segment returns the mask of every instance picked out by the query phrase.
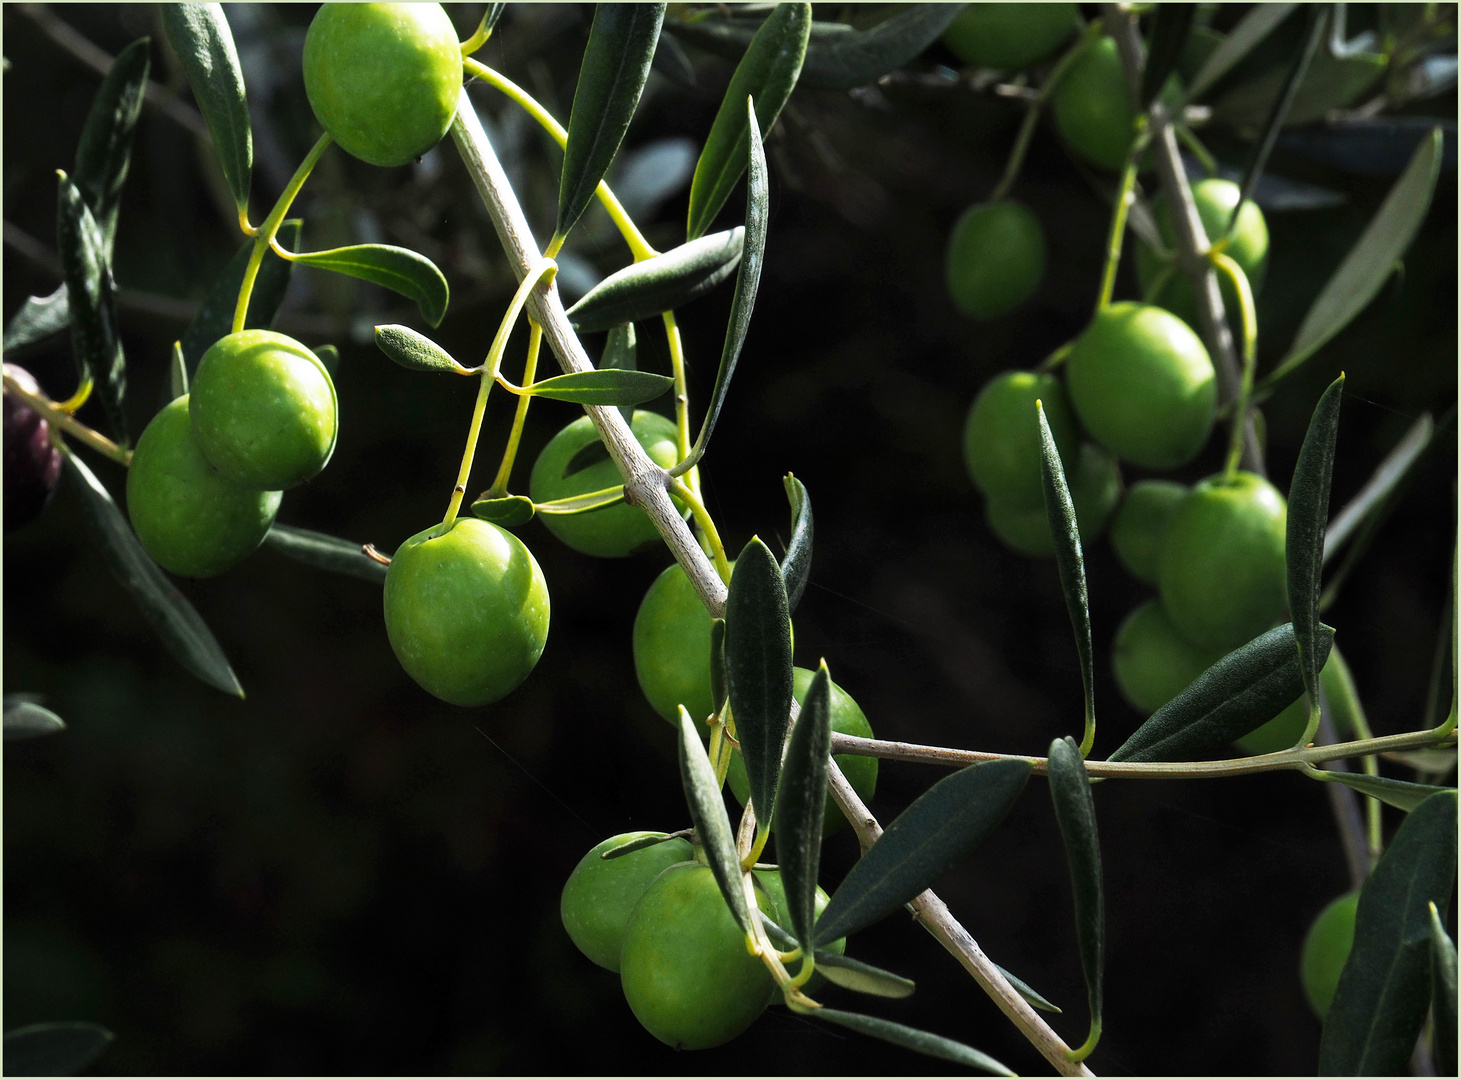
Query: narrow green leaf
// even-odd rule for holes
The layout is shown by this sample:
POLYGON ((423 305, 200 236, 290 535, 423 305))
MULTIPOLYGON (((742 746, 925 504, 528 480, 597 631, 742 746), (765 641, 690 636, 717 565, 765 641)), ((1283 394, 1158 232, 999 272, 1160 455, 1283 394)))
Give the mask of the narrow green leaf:
POLYGON ((115 58, 96 95, 79 141, 73 178, 101 230, 109 258, 113 246, 121 194, 128 171, 135 128, 141 110, 150 68, 150 38, 142 38, 130 44, 115 58))
POLYGON ((509 495, 500 497, 480 497, 470 505, 474 516, 506 528, 514 528, 527 523, 539 509, 529 498, 519 495, 509 495))
MULTIPOLYGON (((1286 112, 1284 127, 1288 129, 1323 121, 1332 111, 1357 105, 1383 77, 1387 63, 1385 55, 1369 53, 1338 55, 1322 47, 1316 50, 1286 112)), ((1213 119, 1236 131, 1244 138, 1256 138, 1263 123, 1273 113, 1274 105, 1284 92, 1288 71, 1286 65, 1277 65, 1265 73, 1244 81, 1219 97, 1211 106, 1213 119)))
POLYGON ((10 1076, 75 1076, 86 1068, 104 1051, 114 1038, 110 1031, 94 1023, 76 1021, 36 1024, 5 1032, 3 1044, 3 1072, 10 1076))
POLYGON ((1014 989, 1033 1007, 1039 1010, 1059 1014, 1063 1011, 1022 980, 1001 966, 996 964, 997 968, 1014 989))
POLYGON ((206 121, 227 184, 241 213, 248 209, 248 185, 254 166, 254 135, 248 124, 248 99, 244 91, 244 74, 222 4, 162 4, 162 27, 193 88, 193 98, 206 121))
POLYGON ((1187 4, 1165 4, 1157 6, 1153 21, 1151 41, 1143 71, 1140 92, 1140 107, 1143 112, 1150 109, 1167 80, 1178 67, 1197 13, 1196 6, 1187 4))
POLYGON ((791 507, 791 534, 781 566, 787 590, 789 610, 794 611, 805 589, 810 570, 813 536, 813 514, 808 492, 803 483, 790 473, 782 480, 791 507))
POLYGON ((817 971, 824 975, 829 982, 847 989, 866 994, 894 999, 902 999, 912 995, 916 988, 914 981, 858 960, 825 950, 815 950, 814 957, 817 971))
POLYGON ((1367 774, 1329 770, 1319 770, 1313 775, 1318 779, 1340 783, 1364 794, 1408 813, 1412 811, 1430 796, 1440 792, 1457 790, 1449 787, 1422 784, 1367 774))
POLYGON ((695 723, 684 707, 679 707, 679 758, 682 783, 697 838, 733 916, 744 931, 751 933, 750 914, 742 886, 742 875, 731 826, 720 787, 695 723))
MULTIPOLYGON (((754 124, 749 124, 748 185, 744 244, 721 358, 705 418, 686 462, 695 463, 703 455, 723 404, 748 331, 762 270, 769 212, 769 183, 762 142, 754 124)), ((754 112, 754 102, 747 102, 747 113, 754 112)))
POLYGON ((124 445, 129 439, 123 403, 126 387, 125 361, 116 319, 114 281, 105 239, 78 188, 64 173, 59 174, 57 238, 59 254, 67 290, 73 351, 80 379, 92 379, 114 431, 124 445))
POLYGON ((595 12, 572 105, 560 184, 555 239, 566 237, 591 200, 620 147, 647 80, 659 35, 666 5, 662 3, 598 3, 595 12))
POLYGON ((692 89, 699 86, 694 66, 679 43, 672 36, 661 34, 652 63, 653 69, 683 89, 692 89))
MULTIPOLYGON (((584 494, 536 504, 532 504, 537 513, 549 515, 562 515, 582 513, 618 504, 624 500, 624 488, 622 484, 584 494)), ((514 499, 522 497, 513 495, 514 499)))
POLYGON ((1438 175, 1442 146, 1441 130, 1437 128, 1422 143, 1368 226, 1321 291, 1305 317, 1285 358, 1263 381, 1262 386, 1270 386, 1305 361, 1363 311, 1393 272, 1394 264, 1402 257, 1426 216, 1438 175))
POLYGON ((1311 702, 1319 702, 1319 673, 1324 661, 1316 656, 1315 639, 1320 631, 1319 606, 1324 539, 1344 375, 1340 375, 1325 391, 1316 406, 1294 469, 1288 500, 1286 535, 1286 574, 1288 601, 1299 651, 1304 686, 1311 702))
MULTIPOLYGON (((182 337, 182 343, 190 374, 195 373, 198 362, 210 346, 231 332, 234 314, 246 267, 255 243, 249 239, 243 243, 210 288, 198 313, 182 337)), ((245 322, 245 329, 266 329, 271 326, 285 295, 294 265, 268 250, 263 257, 252 294, 245 322)), ((298 251, 302 222, 298 219, 285 219, 276 236, 277 243, 287 251, 298 251)))
POLYGON ((1197 100, 1243 59, 1282 22, 1299 5, 1295 3, 1266 3, 1254 6, 1238 23, 1211 55, 1193 79, 1187 100, 1197 100))
POLYGON ((188 76, 196 102, 207 123, 222 170, 240 213, 247 210, 252 166, 252 137, 244 80, 233 40, 221 3, 165 3, 161 5, 165 34, 188 76))
POLYGON ((1431 1011, 1434 1025, 1433 1048, 1437 1076, 1457 1075, 1458 957, 1456 944, 1447 933, 1435 903, 1431 901, 1428 905, 1431 935, 1431 982, 1432 992, 1431 1011))
POLYGON ((783 748, 793 694, 793 674, 790 615, 779 565, 763 542, 754 536, 743 548, 735 564, 727 592, 725 651, 728 696, 748 777, 750 796, 762 829, 769 825, 776 797, 783 748))
POLYGON ((825 801, 830 759, 830 677, 824 660, 812 679, 797 720, 791 732, 775 798, 773 818, 777 822, 776 851, 786 895, 787 917, 802 949, 811 950, 825 801))
POLYGON ((128 593, 174 657, 202 681, 226 693, 243 697, 243 690, 215 638, 187 599, 183 596, 147 554, 105 487, 76 455, 63 446, 62 453, 80 491, 86 519, 94 531, 111 572, 128 593))
POLYGON ((432 326, 438 326, 444 316, 449 300, 449 288, 444 276, 431 260, 411 250, 390 245, 364 244, 296 255, 295 262, 365 280, 391 290, 415 302, 425 320, 432 326))
POLYGON ((67 288, 63 284, 46 297, 29 296, 5 327, 3 349, 6 353, 30 344, 43 340, 68 328, 71 324, 67 288))
MULTIPOLYGON (((1112 761, 1180 761, 1198 753, 1225 746, 1273 718, 1305 692, 1293 624, 1285 623, 1223 657, 1147 720, 1108 759, 1112 761)), ((1315 641, 1315 656, 1322 667, 1333 641, 1333 629, 1321 625, 1315 641)))
POLYGON ((411 370, 454 373, 461 375, 474 374, 459 363, 443 348, 426 336, 404 325, 390 324, 375 326, 374 331, 375 344, 391 360, 401 366, 411 370))
POLYGON ((171 351, 168 387, 171 401, 189 393, 189 380, 187 366, 180 341, 176 341, 171 351))
POLYGON ((928 1056, 950 1061, 995 1075, 1006 1076, 1017 1075, 995 1059, 962 1043, 888 1020, 840 1010, 821 1008, 812 1013, 814 1017, 928 1056))
POLYGON ((1361 891, 1357 912, 1353 945, 1324 1023, 1319 1052, 1319 1075, 1335 1076, 1404 1075, 1430 1001, 1431 928, 1428 904, 1446 905, 1456 876, 1457 834, 1457 794, 1450 791, 1431 796, 1407 816, 1361 891))
POLYGON ((850 871, 825 908, 816 926, 816 942, 823 945, 870 925, 919 895, 953 864, 992 832, 1024 789, 1031 767, 1023 760, 1006 759, 972 765, 939 780, 897 817, 850 871))
POLYGON ((671 834, 655 832, 637 837, 601 852, 600 858, 605 860, 619 858, 659 844, 669 840, 683 837, 684 833, 671 834))
POLYGON ((1053 740, 1049 749, 1048 778, 1057 821, 1064 843, 1074 896, 1077 938, 1088 994, 1091 1029, 1090 1048, 1101 1031, 1103 1010, 1104 934, 1104 900, 1103 879, 1095 811, 1089 778, 1079 749, 1072 738, 1053 740))
POLYGON ((724 648, 725 638, 725 619, 713 619, 712 623, 710 645, 710 668, 712 697, 715 715, 721 714, 728 697, 727 679, 724 648))
POLYGON ((818 34, 809 38, 800 79, 805 85, 823 89, 846 90, 866 85, 901 67, 928 47, 963 10, 964 4, 944 3, 924 3, 896 7, 891 18, 866 29, 850 29, 846 32, 818 34))
POLYGON ((1094 736, 1095 722, 1092 638, 1084 563, 1074 506, 1058 451, 1041 403, 1036 401, 1040 433, 1042 458, 1042 486, 1059 576, 1074 634, 1082 680, 1085 716, 1082 744, 1088 752, 1094 736))
MULTIPOLYGON (((631 321, 612 327, 609 331, 599 365, 599 370, 637 370, 637 345, 636 332, 631 321)), ((620 411, 626 423, 632 423, 634 406, 621 406, 620 411)))
POLYGON ((566 312, 580 333, 589 333, 648 318, 673 310, 710 291, 733 272, 741 261, 744 229, 740 226, 690 241, 662 254, 636 262, 606 277, 566 312))
POLYGON ((5 694, 3 701, 3 728, 5 740, 30 738, 50 734, 64 730, 67 726, 58 715, 41 705, 29 695, 19 694, 5 694))
POLYGON ((524 390, 533 396, 588 405, 613 406, 633 406, 645 403, 661 396, 673 387, 673 378, 655 373, 635 370, 599 369, 564 374, 536 382, 524 390))
POLYGON ((746 166, 749 133, 754 127, 760 140, 772 126, 795 85, 804 60, 812 18, 810 3, 783 3, 778 5, 755 35, 735 71, 701 153, 691 184, 686 240, 693 240, 704 234, 734 188, 746 166), (748 98, 755 98, 755 123, 749 121, 745 104, 748 98))
POLYGON ((1382 507, 1431 443, 1436 431, 1436 426, 1430 414, 1423 412, 1380 464, 1367 482, 1342 511, 1334 516, 1326 527, 1324 543, 1324 560, 1326 564, 1354 533, 1382 507))
MULTIPOLYGON (((765 23, 765 17, 774 4, 747 5, 747 12, 760 7, 755 13, 749 14, 732 10, 728 15, 701 17, 694 13, 688 18, 668 18, 664 26, 672 35, 712 54, 733 61, 740 61, 757 33, 765 23)), ((849 23, 815 19, 809 26, 809 43, 828 41, 858 32, 849 23)))
POLYGON ((274 524, 263 542, 281 554, 300 562, 317 568, 358 578, 383 585, 388 567, 364 554, 360 544, 311 530, 274 524))

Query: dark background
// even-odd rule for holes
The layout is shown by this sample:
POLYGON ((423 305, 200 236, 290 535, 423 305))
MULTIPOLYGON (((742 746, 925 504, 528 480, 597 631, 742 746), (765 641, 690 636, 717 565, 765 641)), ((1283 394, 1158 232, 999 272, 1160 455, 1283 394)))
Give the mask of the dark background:
MULTIPOLYGON (((432 699, 401 671, 386 642, 377 586, 316 571, 263 550, 220 578, 181 584, 219 638, 249 695, 239 702, 196 683, 169 657, 106 569, 66 484, 41 520, 5 538, 4 688, 42 693, 70 729, 5 749, 4 1028, 53 1019, 95 1019, 118 1035, 96 1071, 123 1073, 930 1073, 945 1066, 772 1009, 744 1036, 718 1050, 676 1055, 638 1027, 613 976, 581 957, 560 927, 557 895, 580 855, 611 833, 686 826, 670 728, 645 703, 633 675, 629 632, 640 597, 667 560, 664 550, 613 562, 575 554, 534 522, 523 529, 553 594, 552 635, 527 684, 493 707, 463 711, 432 699)), ((1042 123, 1016 191, 1046 226, 1050 266, 1037 296, 1012 317, 977 325, 958 315, 943 289, 943 243, 955 216, 994 186, 1020 119, 1017 105, 959 85, 900 85, 853 95, 799 90, 770 142, 772 213, 766 268, 750 338, 703 472, 712 511, 732 552, 756 532, 776 546, 789 527, 780 477, 792 470, 810 489, 818 526, 812 580, 795 618, 798 663, 827 662, 884 737, 1032 754, 1080 726, 1080 680, 1054 564, 1013 555, 992 538, 960 459, 960 425, 976 391, 997 371, 1032 365, 1079 331, 1094 306, 1108 223, 1107 204, 1042 123)), ((1296 978, 1300 940, 1317 910, 1349 886, 1324 790, 1292 774, 1215 781, 1105 783, 1098 788, 1108 907, 1106 1036, 1088 1064, 1099 1073, 1312 1074, 1319 1033, 1296 978)), ((443 512, 461 450, 474 385, 401 371, 368 344, 373 323, 424 324, 397 296, 301 270, 276 326, 310 344, 339 345, 340 444, 327 471, 286 497, 279 520, 391 549, 443 512)), ((1401 276, 1267 404, 1270 476, 1285 489, 1310 410, 1326 382, 1347 371, 1333 506, 1346 502, 1415 417, 1455 401, 1457 189, 1448 168, 1401 276)), ((171 344, 239 241, 204 149, 174 121, 149 106, 139 127, 115 255, 134 432, 156 411, 171 344)), ((296 204, 310 249, 372 239, 418 247, 452 282, 452 310, 435 337, 461 359, 484 354, 512 286, 488 222, 448 141, 417 167, 375 170, 332 149, 296 204)), ((1451 553, 1454 438, 1447 432, 1330 614, 1377 733, 1419 727, 1451 553)), ((1053 1026, 1076 1045, 1087 1019, 1063 854, 1042 780, 1034 779, 1002 828, 938 887, 991 957, 1066 1008, 1053 1026)), ((4 8, 5 316, 54 286, 55 168, 68 168, 98 78, 13 4, 4 8)), ((1280 358, 1312 298, 1394 181, 1320 165, 1279 150, 1270 171, 1342 192, 1343 207, 1269 215, 1273 253, 1260 310, 1260 371, 1280 358)), ((852 954, 916 978, 916 996, 889 1004, 829 990, 827 1003, 874 1012, 967 1041, 1026 1073, 1046 1066, 948 955, 918 927, 896 916, 854 938, 852 954)), ((254 219, 259 220, 315 136, 297 65, 311 6, 228 7, 255 115, 254 219)), ((566 118, 591 9, 512 7, 483 55, 566 118)), ((1123 616, 1148 596, 1099 541, 1088 550, 1102 757, 1139 723, 1111 682, 1108 643, 1123 616)), ((472 89, 540 236, 551 231, 558 157, 497 93, 472 89)), ((625 146, 705 135, 730 68, 698 54, 699 92, 653 80, 625 146)), ((154 80, 181 86, 150 6, 50 8, 108 54, 152 33, 154 80)), ((729 287, 682 310, 694 404, 706 401, 729 306, 729 287)), ((886 823, 942 771, 885 763, 873 809, 886 823)), ((68 343, 16 355, 57 399, 75 388, 68 343)), ((572 249, 604 274, 628 259, 596 208, 572 249)), ((549 402, 534 409, 517 474, 520 489, 537 450, 575 411, 549 402)), ((469 492, 489 483, 510 414, 495 396, 469 492)), ((683 238, 684 189, 643 222, 662 250, 683 238)), ((824 881, 834 885, 857 854, 847 830, 828 843, 824 881)), ((1214 129, 1203 136, 1223 161, 1241 166, 1247 147, 1214 129)), ((662 334, 644 326, 641 365, 667 371, 662 334)), ((1412 110, 1454 119, 1454 90, 1412 110)), ((1220 468, 1217 437, 1182 480, 1220 468)), ((122 470, 87 455, 120 501, 122 470)), ((482 6, 450 6, 464 38, 482 6)), ((936 45, 915 66, 955 62, 936 45)), ((1124 263, 1117 296, 1136 295, 1124 263)), ((1351 4, 1351 33, 1372 15, 1351 4)))

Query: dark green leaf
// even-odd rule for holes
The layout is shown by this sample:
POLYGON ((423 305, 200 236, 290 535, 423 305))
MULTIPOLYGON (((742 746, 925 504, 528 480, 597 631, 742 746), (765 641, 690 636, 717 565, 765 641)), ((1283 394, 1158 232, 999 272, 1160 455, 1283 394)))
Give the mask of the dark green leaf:
POLYGON ((1104 952, 1104 902, 1103 879, 1094 803, 1089 779, 1080 751, 1073 739, 1067 737, 1051 742, 1048 759, 1048 778, 1057 821, 1064 843, 1074 895, 1077 937, 1087 989, 1093 1039, 1102 1029, 1104 952))
POLYGON ((67 288, 63 284, 46 297, 29 296, 5 327, 3 348, 6 353, 30 344, 43 340, 68 328, 70 324, 70 315, 67 288))
POLYGON ((1031 770, 1028 761, 1005 759, 969 766, 938 781, 897 817, 848 874, 823 911, 816 928, 816 943, 824 945, 873 923, 919 895, 959 859, 993 831, 1022 792, 1031 770))
POLYGON ((1341 783, 1366 795, 1406 812, 1412 811, 1427 798, 1439 792, 1456 790, 1448 787, 1428 785, 1360 773, 1321 770, 1316 774, 1319 779, 1341 783))
POLYGON ((121 194, 128 171, 131 149, 137 120, 140 115, 150 68, 150 39, 142 38, 132 43, 115 58, 93 102, 79 141, 73 178, 101 230, 109 258, 113 246, 121 194))
POLYGON ((995 1059, 962 1043, 888 1020, 845 1011, 822 1008, 812 1013, 814 1017, 925 1055, 950 1061, 999 1076, 1013 1076, 1017 1075, 995 1059))
POLYGON ((738 924, 749 934, 751 928, 749 908, 743 890, 741 870, 731 826, 720 787, 695 723, 684 707, 679 707, 679 756, 682 784, 698 840, 725 899, 738 924))
POLYGON ((387 573, 387 566, 366 555, 360 544, 311 530, 274 524, 266 536, 264 543, 280 553, 302 563, 321 569, 383 584, 387 573))
POLYGON ((377 346, 389 359, 401 366, 411 370, 441 372, 468 375, 473 373, 458 362, 444 349, 429 338, 410 328, 399 324, 375 326, 374 335, 377 346))
POLYGON ((508 495, 499 497, 480 497, 470 505, 474 516, 506 528, 514 528, 528 522, 538 510, 530 498, 519 495, 508 495))
POLYGON ((1406 433, 1380 464, 1364 486, 1339 513, 1332 518, 1325 530, 1324 559, 1326 564, 1338 549, 1353 535, 1358 528, 1387 503, 1388 499, 1431 443, 1437 427, 1429 413, 1424 413, 1411 426, 1406 433))
POLYGON ((600 439, 596 439, 583 447, 573 455, 565 465, 562 476, 566 478, 601 462, 610 460, 610 455, 607 448, 600 439))
POLYGON ((673 387, 673 379, 657 373, 616 369, 599 369, 564 374, 533 383, 524 390, 534 396, 586 405, 613 406, 633 406, 645 403, 661 396, 673 387))
POLYGON ((652 63, 653 68, 678 86, 688 89, 697 87, 698 82, 694 66, 679 43, 672 36, 661 34, 652 63))
POLYGON ((1058 451, 1041 403, 1036 401, 1042 452, 1042 487, 1059 577, 1074 635, 1083 685, 1085 734, 1082 741, 1088 748, 1094 735, 1095 725, 1092 639, 1084 562, 1074 506, 1058 451))
POLYGON ((534 504, 537 513, 549 515, 577 514, 618 504, 624 500, 624 489, 622 483, 610 487, 576 496, 534 504))
POLYGON ((664 3, 599 3, 596 7, 572 105, 560 183, 555 240, 565 238, 586 208, 617 153, 635 111, 649 73, 666 7, 664 3))
MULTIPOLYGON (((1384 75, 1387 61, 1383 55, 1365 54, 1339 56, 1322 47, 1316 51, 1287 111, 1285 126, 1290 127, 1321 121, 1332 111, 1358 104, 1384 75)), ((1283 94, 1288 72, 1287 65, 1280 65, 1263 74, 1243 82, 1221 96, 1212 106, 1214 119, 1249 138, 1256 137, 1264 120, 1272 114, 1274 103, 1283 94)))
POLYGON ((187 366, 180 342, 175 342, 171 351, 168 387, 171 401, 189 393, 189 382, 187 366))
POLYGON ((1143 112, 1150 108, 1168 79, 1178 67, 1197 13, 1195 4, 1159 4, 1154 15, 1151 42, 1143 70, 1140 95, 1140 107, 1143 112))
POLYGON ((720 619, 712 619, 710 650, 710 666, 712 697, 716 716, 721 713, 728 696, 724 647, 725 635, 725 619, 720 619))
POLYGON ((64 721, 55 713, 39 704, 28 695, 18 694, 5 694, 3 704, 3 727, 5 740, 29 738, 55 733, 67 728, 64 721))
POLYGON ((1318 1074, 1335 1076, 1404 1075, 1430 1001, 1431 926, 1428 904, 1446 905, 1456 876, 1457 832, 1457 794, 1450 791, 1431 796, 1407 816, 1362 890, 1356 915, 1354 941, 1325 1020, 1320 1045, 1318 1074))
POLYGON ((1458 1007, 1457 977, 1458 959, 1456 944, 1447 933, 1436 906, 1433 902, 1428 905, 1431 934, 1431 977, 1432 995, 1431 1010, 1434 1026, 1433 1044, 1437 1076, 1450 1076, 1457 1074, 1457 1029, 1458 1007))
MULTIPOLYGON (((749 170, 744 244, 722 354, 705 419, 686 462, 696 463, 704 452, 726 397, 731 379, 748 331, 762 270, 769 211, 768 175, 762 144, 755 125, 749 124, 749 170)), ((747 112, 753 112, 754 103, 748 103, 747 112)), ((688 467, 682 462, 679 472, 688 467)))
MULTIPOLYGON (((1223 657, 1147 720, 1125 743, 1109 756, 1111 761, 1181 761, 1198 753, 1225 746, 1278 715, 1304 692, 1293 623, 1285 623, 1223 657)), ((1321 625, 1315 641, 1315 653, 1321 668, 1333 642, 1333 630, 1321 625)))
POLYGON ((779 566, 764 543, 754 536, 741 551, 731 575, 725 609, 725 653, 728 697, 747 773, 750 795, 761 829, 769 826, 775 802, 784 743, 793 693, 793 672, 789 609, 779 566))
POLYGON ((567 311, 579 333, 588 333, 647 318, 675 309, 711 290, 735 270, 741 259, 744 228, 738 227, 687 242, 665 253, 636 262, 605 278, 567 311))
POLYGON ((58 251, 67 288, 74 355, 81 380, 92 379, 113 428, 121 442, 127 443, 128 433, 123 403, 126 386, 125 360, 116 320, 114 282, 105 238, 75 184, 63 173, 59 174, 58 211, 58 251))
POLYGON ((897 999, 905 998, 913 994, 916 988, 914 981, 852 958, 825 950, 816 950, 814 954, 816 969, 826 977, 829 982, 847 989, 875 996, 897 999))
POLYGON ((1374 298, 1410 244, 1427 213, 1438 175, 1442 142, 1439 128, 1422 142, 1408 166, 1358 240, 1310 307, 1284 360, 1263 381, 1266 387, 1286 375, 1347 326, 1374 298))
POLYGON ((822 89, 845 90, 869 84, 907 63, 932 43, 963 10, 964 4, 926 3, 897 7, 890 18, 867 29, 817 35, 809 39, 800 80, 806 85, 822 89))
POLYGON ((1286 573, 1288 601, 1299 651, 1305 689, 1311 702, 1319 702, 1319 673, 1324 661, 1318 658, 1314 640, 1320 631, 1319 606, 1324 537, 1344 377, 1343 373, 1325 390, 1315 409, 1295 466, 1289 493, 1286 532, 1286 573))
POLYGON ((791 534, 781 566, 787 590, 789 610, 794 611, 804 591, 809 576, 813 537, 813 516, 808 492, 803 483, 789 473, 783 480, 791 511, 791 534))
MULTIPOLYGON (((599 369, 630 370, 637 370, 637 348, 636 333, 632 321, 610 328, 599 365, 599 369)), ((634 406, 622 406, 620 411, 626 423, 632 423, 634 406)))
POLYGON ((186 72, 198 106, 207 123, 222 170, 240 213, 247 210, 252 166, 252 137, 244 81, 233 39, 220 3, 163 3, 162 15, 166 36, 186 72))
POLYGON ((810 3, 785 3, 779 4, 755 35, 734 74, 701 153, 691 185, 686 240, 693 240, 704 234, 734 188, 746 166, 749 132, 754 127, 760 140, 772 126, 795 85, 803 63, 812 19, 810 3), (748 98, 755 99, 755 124, 748 119, 746 104, 748 98))
POLYGON ((776 849, 786 896, 786 913, 802 949, 811 950, 827 781, 830 759, 830 677, 823 661, 808 687, 804 703, 789 738, 772 815, 777 824, 776 849))
POLYGON ((444 276, 431 260, 411 250, 390 245, 364 244, 296 255, 295 262, 362 279, 389 289, 415 302, 425 320, 432 326, 438 326, 444 316, 449 300, 449 288, 444 276))
MULTIPOLYGON (((198 313, 182 337, 182 343, 190 374, 195 373, 198 362, 210 346, 231 332, 235 310, 246 267, 255 243, 249 240, 244 242, 212 285, 198 313)), ((245 323, 245 329, 266 329, 271 326, 287 290, 294 265, 268 250, 264 254, 251 296, 245 323)), ((300 219, 285 219, 276 235, 276 241, 287 251, 297 251, 300 241, 301 223, 300 219)))
POLYGON ((1197 100, 1243 59, 1285 19, 1299 5, 1295 3, 1266 3, 1255 5, 1249 10, 1206 61, 1193 79, 1188 96, 1189 100, 1197 100))
POLYGON ((83 509, 101 547, 111 572, 132 598, 173 656, 202 681, 228 694, 244 697, 243 691, 219 645, 192 605, 162 572, 141 545, 105 487, 81 460, 64 447, 61 451, 82 495, 83 509))
POLYGON ((996 964, 995 965, 1004 977, 1026 1002, 1038 1010, 1060 1014, 1062 1010, 1006 969, 996 964))
POLYGON ((6 1032, 4 1036, 3 1071, 8 1076, 69 1076, 78 1074, 89 1065, 104 1051, 114 1038, 111 1032, 97 1024, 79 1021, 35 1024, 6 1032))

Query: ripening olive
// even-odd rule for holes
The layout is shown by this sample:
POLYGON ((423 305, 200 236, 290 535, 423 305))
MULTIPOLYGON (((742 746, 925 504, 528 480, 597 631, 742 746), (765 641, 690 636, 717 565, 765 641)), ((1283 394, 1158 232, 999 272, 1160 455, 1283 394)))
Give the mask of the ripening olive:
MULTIPOLYGON (((7 390, 3 394, 4 449, 4 530, 10 533, 38 517, 54 493, 62 467, 61 452, 51 443, 49 423, 7 390)), ((28 392, 41 395, 40 387, 31 374, 20 366, 6 363, 3 369, 5 375, 14 379, 28 392)))

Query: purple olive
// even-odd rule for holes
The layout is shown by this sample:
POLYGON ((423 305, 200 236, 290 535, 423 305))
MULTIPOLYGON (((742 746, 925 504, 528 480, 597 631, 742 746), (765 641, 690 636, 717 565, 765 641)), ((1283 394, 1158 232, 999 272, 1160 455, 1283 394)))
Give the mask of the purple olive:
MULTIPOLYGON (((56 487, 62 466, 61 453, 50 443, 48 423, 34 411, 7 391, 3 398, 4 422, 4 530, 10 532, 34 520, 47 505, 56 487)), ((27 370, 7 362, 3 367, 4 373, 30 392, 40 394, 40 387, 27 370)))

